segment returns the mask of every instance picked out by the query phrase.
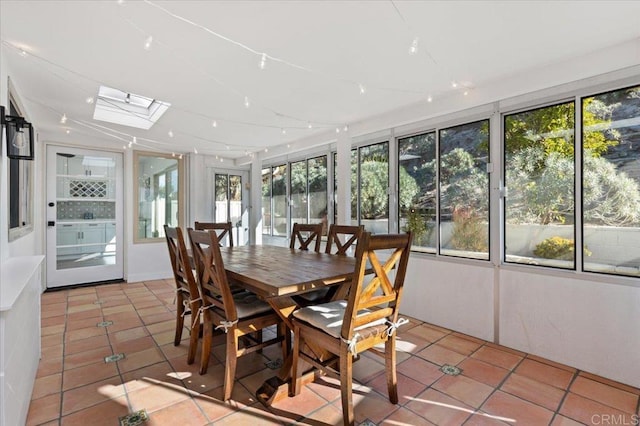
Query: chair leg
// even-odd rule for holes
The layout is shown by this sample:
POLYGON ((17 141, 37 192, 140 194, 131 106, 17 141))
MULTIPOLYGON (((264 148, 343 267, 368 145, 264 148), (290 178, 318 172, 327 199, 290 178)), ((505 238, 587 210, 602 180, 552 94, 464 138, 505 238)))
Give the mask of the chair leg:
POLYGON ((340 371, 341 393, 342 404, 344 425, 351 426, 355 424, 352 394, 352 372, 353 358, 350 352, 344 347, 340 356, 340 371))
POLYGON ((391 403, 396 404, 398 403, 397 381, 396 368, 395 334, 389 337, 385 343, 385 358, 387 383, 389 399, 391 403))
POLYGON ((303 345, 304 341, 301 336, 300 330, 295 328, 294 333, 294 337, 292 358, 291 377, 290 391, 289 392, 290 396, 295 396, 299 394, 301 389, 301 371, 299 367, 299 356, 301 345, 303 345))
POLYGON ((201 325, 199 315, 197 314, 199 307, 192 303, 192 318, 191 325, 190 340, 187 360, 188 364, 193 364, 196 355, 201 325))
POLYGON ((282 322, 277 325, 278 335, 283 337, 283 341, 281 343, 283 359, 285 361, 291 352, 291 334, 288 328, 284 322, 282 322))
POLYGON ((238 333, 237 329, 235 327, 228 330, 226 336, 226 356, 224 382, 224 390, 223 401, 230 400, 234 383, 237 363, 237 354, 239 342, 238 333))
POLYGON ((178 291, 176 297, 177 308, 176 313, 176 327, 174 341, 174 346, 178 346, 180 344, 184 325, 184 296, 182 292, 178 291))
POLYGON ((208 368, 209 359, 212 341, 212 322, 211 313, 206 309, 203 314, 204 319, 203 322, 203 334, 202 338, 201 359, 200 371, 198 372, 202 375, 206 373, 208 368))

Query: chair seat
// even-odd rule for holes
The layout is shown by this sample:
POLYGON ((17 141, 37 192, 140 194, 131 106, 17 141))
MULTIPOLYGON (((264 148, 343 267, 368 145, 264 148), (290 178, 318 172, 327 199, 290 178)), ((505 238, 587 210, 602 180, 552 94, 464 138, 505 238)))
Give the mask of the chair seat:
MULTIPOLYGON (((347 301, 343 300, 336 300, 328 303, 301 308, 293 313, 294 317, 326 332, 328 334, 336 338, 340 338, 343 321, 347 305, 347 301)), ((378 325, 384 325, 387 320, 383 318, 378 320, 368 323, 354 329, 356 331, 371 327, 378 325)), ((359 311, 358 316, 362 316, 371 312, 368 308, 359 311)))
POLYGON ((269 304, 259 299, 254 293, 246 291, 234 293, 233 296, 235 303, 237 314, 240 319, 246 318, 270 311, 272 309, 269 304))

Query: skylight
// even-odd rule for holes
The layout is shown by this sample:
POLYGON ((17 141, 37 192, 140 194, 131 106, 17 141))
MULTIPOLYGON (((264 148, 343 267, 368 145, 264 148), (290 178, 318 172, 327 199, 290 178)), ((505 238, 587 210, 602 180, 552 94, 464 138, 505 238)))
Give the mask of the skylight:
POLYGON ((161 117, 171 104, 136 94, 124 92, 120 90, 104 86, 101 86, 98 94, 93 119, 143 129, 149 129, 161 117))

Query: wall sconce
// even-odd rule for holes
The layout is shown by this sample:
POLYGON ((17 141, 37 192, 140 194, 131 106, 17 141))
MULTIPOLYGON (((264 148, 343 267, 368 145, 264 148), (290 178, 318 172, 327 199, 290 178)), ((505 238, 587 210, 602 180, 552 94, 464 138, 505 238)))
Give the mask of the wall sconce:
POLYGON ((12 159, 27 160, 34 160, 34 154, 33 129, 31 123, 28 123, 23 117, 15 116, 5 116, 5 108, 0 105, 0 124, 5 127, 6 131, 7 149, 7 156, 12 159))

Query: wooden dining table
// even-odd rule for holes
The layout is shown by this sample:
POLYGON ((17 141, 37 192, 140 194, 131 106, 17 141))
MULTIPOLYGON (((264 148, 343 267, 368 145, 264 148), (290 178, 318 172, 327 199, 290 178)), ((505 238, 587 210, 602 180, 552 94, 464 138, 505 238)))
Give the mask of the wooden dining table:
MULTIPOLYGON (((293 296, 328 286, 339 286, 333 299, 345 297, 355 269, 355 261, 354 257, 334 255, 267 245, 221 247, 220 250, 230 284, 242 287, 255 293, 269 304, 292 331, 291 313, 300 307, 293 296)), ((288 387, 292 363, 292 356, 290 352, 282 364, 279 374, 267 380, 256 392, 256 398, 266 405, 288 396, 288 387)), ((312 373, 304 376, 303 381, 310 381, 314 378, 312 373)))

